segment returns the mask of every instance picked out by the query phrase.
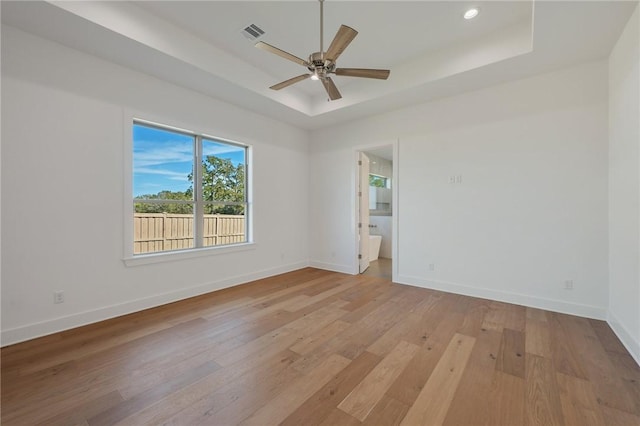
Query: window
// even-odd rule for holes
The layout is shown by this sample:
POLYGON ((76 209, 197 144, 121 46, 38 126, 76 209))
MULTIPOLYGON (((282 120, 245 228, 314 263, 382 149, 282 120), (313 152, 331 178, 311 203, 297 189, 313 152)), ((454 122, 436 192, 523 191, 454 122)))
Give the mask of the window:
POLYGON ((369 209, 377 213, 391 212, 391 178, 384 176, 370 173, 369 176, 369 209))
POLYGON ((371 187, 384 188, 390 188, 390 179, 387 177, 382 176, 374 174, 370 174, 369 177, 369 184, 371 187))
POLYGON ((248 204, 247 155, 247 146, 211 137, 140 121, 133 122, 133 254, 137 255, 243 243, 248 242, 247 227, 248 204))

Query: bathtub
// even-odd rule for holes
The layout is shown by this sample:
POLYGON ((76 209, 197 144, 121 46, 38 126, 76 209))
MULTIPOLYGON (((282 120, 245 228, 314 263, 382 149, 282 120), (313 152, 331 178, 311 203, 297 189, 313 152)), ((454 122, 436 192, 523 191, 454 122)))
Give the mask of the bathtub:
POLYGON ((378 259, 381 243, 382 237, 378 235, 369 235, 369 262, 374 261, 378 259))

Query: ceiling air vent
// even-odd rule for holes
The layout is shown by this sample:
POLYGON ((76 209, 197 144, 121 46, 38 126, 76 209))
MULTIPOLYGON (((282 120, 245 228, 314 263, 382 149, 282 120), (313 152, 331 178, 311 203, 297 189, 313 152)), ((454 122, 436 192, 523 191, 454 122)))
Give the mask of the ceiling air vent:
POLYGON ((263 35, 265 34, 265 32, 255 24, 250 24, 242 30, 242 34, 249 39, 253 41, 259 38, 263 35))

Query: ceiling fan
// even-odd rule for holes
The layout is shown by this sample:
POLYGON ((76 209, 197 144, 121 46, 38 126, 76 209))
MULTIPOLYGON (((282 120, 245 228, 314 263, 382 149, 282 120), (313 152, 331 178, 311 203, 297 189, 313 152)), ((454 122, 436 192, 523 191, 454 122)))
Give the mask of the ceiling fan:
POLYGON ((269 89, 279 90, 309 78, 321 81, 328 95, 330 100, 336 100, 342 97, 335 84, 328 74, 335 74, 341 76, 369 78, 387 80, 391 70, 377 69, 349 68, 336 68, 336 61, 359 32, 345 25, 341 25, 327 51, 323 50, 323 0, 319 0, 320 4, 320 51, 312 53, 307 61, 285 51, 264 42, 257 42, 254 46, 306 67, 311 73, 302 74, 274 85, 269 89))

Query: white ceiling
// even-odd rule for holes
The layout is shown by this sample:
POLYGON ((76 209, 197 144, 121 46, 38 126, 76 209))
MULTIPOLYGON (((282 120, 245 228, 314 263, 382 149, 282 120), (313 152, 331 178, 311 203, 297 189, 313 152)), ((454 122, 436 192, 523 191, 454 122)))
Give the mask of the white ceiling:
MULTIPOLYGON (((339 2, 325 1, 324 44, 325 51, 341 23, 359 30, 359 34, 339 60, 342 67, 390 68, 439 48, 465 42, 491 32, 498 28, 506 28, 531 17, 531 2, 482 3, 483 19, 467 21, 461 18, 470 2, 339 2)), ((136 2, 137 5, 185 29, 189 29, 208 42, 254 66, 262 68, 276 79, 285 79, 301 73, 306 70, 276 56, 255 50, 253 42, 241 35, 241 30, 253 22, 267 33, 260 39, 305 59, 312 53, 320 50, 320 8, 317 0, 275 4, 271 2, 182 2, 154 1, 136 2)), ((319 83, 305 81, 305 91, 311 95, 322 91, 319 83)), ((343 80, 342 85, 350 80, 345 77, 335 77, 343 80)))
POLYGON ((307 80, 279 91, 268 90, 269 86, 305 72, 306 68, 254 47, 240 32, 247 25, 256 24, 266 32, 262 40, 303 58, 319 49, 319 3, 314 0, 299 1, 251 1, 27 2, 2 1, 2 22, 182 86, 304 128, 312 129, 339 123, 425 101, 606 57, 636 5, 636 1, 604 2, 584 1, 494 1, 325 1, 324 6, 324 45, 326 49, 341 23, 355 28, 359 33, 337 62, 340 67, 391 69, 391 77, 385 81, 334 76, 334 80, 344 98, 329 103, 320 82, 307 80), (482 12, 472 22, 462 19, 463 12, 473 4, 482 12))

